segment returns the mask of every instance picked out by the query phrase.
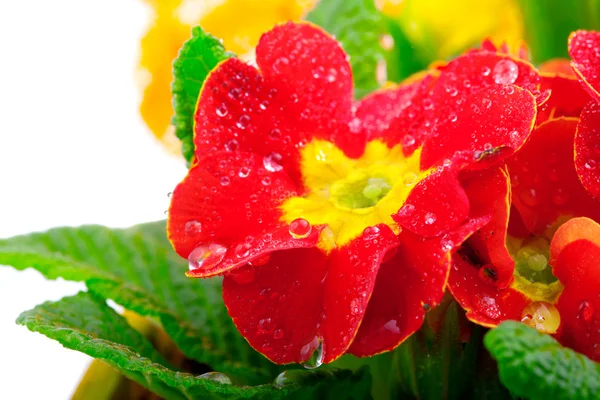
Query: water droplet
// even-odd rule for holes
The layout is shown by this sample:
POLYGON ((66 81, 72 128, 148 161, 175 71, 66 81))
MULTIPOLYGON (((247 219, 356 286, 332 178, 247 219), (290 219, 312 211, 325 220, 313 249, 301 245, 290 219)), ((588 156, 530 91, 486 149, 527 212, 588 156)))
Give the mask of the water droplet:
POLYGON ((484 314, 491 319, 496 320, 501 317, 501 313, 495 299, 491 297, 485 296, 482 297, 477 294, 475 300, 476 309, 484 314))
POLYGON ((406 217, 412 215, 414 212, 416 208, 414 205, 410 204, 406 203, 408 204, 404 204, 400 209, 399 208, 398 215, 402 217, 406 217))
POLYGON ((266 100, 264 100, 260 102, 259 107, 262 111, 266 110, 269 104, 270 103, 266 100))
POLYGON ((377 330, 381 330, 390 332, 394 334, 400 334, 400 327, 399 329, 397 320, 393 319, 388 321, 379 329, 377 330))
POLYGON ((269 262, 270 258, 270 254, 265 254, 265 255, 258 257, 249 262, 249 264, 256 267, 265 265, 269 262))
POLYGON ((289 232, 292 237, 296 239, 303 239, 309 236, 312 230, 312 226, 307 220, 302 218, 299 218, 292 221, 289 227, 289 232))
POLYGON ((223 260, 227 251, 225 247, 216 243, 212 243, 207 245, 201 245, 197 247, 189 254, 188 259, 189 271, 195 271, 199 269, 206 269, 215 266, 223 260))
POLYGON ((527 189, 523 189, 519 194, 520 199, 522 200, 524 204, 530 207, 534 207, 538 205, 539 201, 537 193, 535 189, 533 188, 529 188, 527 189))
POLYGON ((269 137, 274 140, 276 140, 280 138, 281 136, 281 132, 279 129, 275 128, 269 132, 269 137))
POLYGON ((285 371, 278 375, 274 381, 274 386, 281 388, 288 385, 301 383, 303 379, 311 375, 309 375, 308 371, 296 369, 294 370, 289 370, 285 371))
POLYGON ((597 164, 597 162, 595 160, 591 159, 587 161, 584 166, 585 166, 586 169, 591 170, 596 168, 597 164))
POLYGON ((492 103, 492 102, 489 98, 485 98, 482 100, 482 104, 484 108, 489 109, 491 107, 492 103))
POLYGON ((490 68, 486 66, 482 68, 482 75, 486 77, 489 76, 491 72, 491 68, 490 68))
POLYGON ((230 178, 226 176, 224 176, 220 178, 220 182, 222 186, 228 186, 230 183, 230 178))
POLYGON ((229 91, 229 97, 235 100, 239 99, 241 95, 241 89, 239 88, 234 88, 229 91))
POLYGON ((271 318, 264 318, 266 319, 261 319, 258 324, 259 329, 259 333, 265 334, 269 334, 273 332, 274 330, 274 326, 273 322, 271 318))
POLYGON ((224 104, 222 104, 216 108, 216 114, 220 117, 224 117, 228 114, 228 110, 226 105, 224 104))
POLYGON ((285 67, 289 64, 289 60, 285 57, 278 57, 273 64, 273 68, 276 73, 281 73, 283 72, 285 67))
POLYGON ((244 258, 248 256, 252 247, 249 243, 244 243, 237 245, 234 252, 237 258, 244 258))
POLYGON ((350 312, 355 315, 359 313, 360 311, 360 300, 358 299, 353 299, 350 304, 350 312))
POLYGON ((273 338, 276 339, 282 339, 284 336, 284 331, 281 329, 276 329, 273 333, 273 338))
POLYGON ((569 198, 569 194, 563 189, 561 188, 557 188, 552 195, 552 202, 557 206, 562 206, 564 205, 568 202, 569 198))
POLYGON ((266 176, 261 179, 261 183, 265 186, 269 186, 271 183, 271 178, 268 176, 266 176))
POLYGON ((250 121, 250 116, 245 114, 244 114, 240 116, 236 124, 237 127, 241 129, 245 129, 250 121))
POLYGON ((320 337, 315 336, 311 341, 302 347, 300 355, 301 359, 305 361, 301 364, 307 369, 313 369, 317 368, 322 365, 324 352, 323 351, 323 345, 319 338, 320 337))
POLYGON ((429 212, 425 214, 424 224, 425 223, 426 225, 430 225, 434 224, 437 218, 435 214, 431 212, 429 212))
POLYGON ((239 145, 238 141, 234 139, 232 139, 225 144, 225 149, 228 151, 235 151, 238 149, 239 145))
POLYGON ((523 311, 521 317, 521 321, 529 326, 534 328, 543 333, 547 333, 551 334, 556 333, 560 325, 561 320, 559 311, 554 305, 544 301, 535 301, 526 306, 523 311))
POLYGON ((409 147, 415 144, 415 139, 412 135, 408 134, 401 139, 401 145, 405 148, 409 147))
POLYGON ((456 122, 458 118, 456 114, 452 113, 450 113, 448 117, 449 121, 452 122, 456 122))
POLYGON ((235 282, 242 285, 247 284, 251 282, 255 279, 256 273, 255 269, 252 265, 248 265, 237 269, 229 273, 228 276, 232 278, 235 282))
POLYGON ((485 143, 483 147, 484 151, 490 151, 493 147, 491 143, 485 143))
POLYGON ((425 98, 422 103, 424 108, 424 109, 429 110, 433 108, 434 104, 432 100, 428 98, 425 98))
POLYGON ((337 72, 334 68, 330 68, 326 76, 327 81, 331 83, 335 82, 337 77, 337 72))
POLYGON ((454 247, 455 245, 453 241, 447 238, 442 238, 440 243, 442 251, 447 252, 451 251, 454 247))
POLYGON ((184 231, 187 236, 193 236, 197 235, 201 232, 202 228, 202 224, 198 221, 194 220, 187 221, 184 227, 184 231))
POLYGON ((263 165, 265 169, 271 172, 275 172, 279 171, 283 169, 283 166, 281 165, 282 155, 278 153, 272 153, 268 155, 266 155, 263 159, 263 165))
POLYGON ((250 169, 247 167, 241 167, 238 173, 238 175, 240 178, 244 178, 248 177, 250 173, 250 169))
POLYGON ((367 226, 363 231, 363 233, 364 239, 369 240, 374 238, 378 236, 380 232, 380 228, 376 226, 367 226))
POLYGON ((405 174, 403 178, 403 182, 405 186, 409 186, 413 185, 416 181, 418 177, 416 173, 413 172, 409 172, 405 174))
POLYGON ((505 88, 506 94, 511 95, 514 93, 514 89, 515 90, 513 86, 509 86, 505 88))
POLYGON ((313 77, 313 78, 318 79, 322 76, 324 72, 324 67, 322 66, 320 66, 316 68, 312 71, 313 77))
POLYGON ((580 305, 577 316, 578 318, 587 323, 591 322, 593 318, 595 311, 594 306, 588 301, 583 300, 580 305))
POLYGON ((494 68, 493 72, 493 76, 495 83, 505 85, 514 83, 518 77, 519 71, 518 67, 512 60, 506 59, 498 61, 494 68))
POLYGON ((233 383, 232 382, 230 378, 226 375, 222 373, 218 372, 207 372, 207 373, 200 375, 195 378, 199 379, 203 379, 217 382, 221 384, 229 385, 233 383))

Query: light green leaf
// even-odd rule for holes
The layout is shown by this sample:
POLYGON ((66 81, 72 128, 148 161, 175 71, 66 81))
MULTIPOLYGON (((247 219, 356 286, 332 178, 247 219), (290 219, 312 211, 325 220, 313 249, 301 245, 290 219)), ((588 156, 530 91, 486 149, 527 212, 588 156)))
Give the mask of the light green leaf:
POLYGON ((484 344, 498 362, 501 381, 508 387, 515 396, 526 399, 535 400, 570 400, 574 399, 583 400, 600 399, 600 364, 595 363, 586 357, 570 349, 563 347, 553 338, 521 323, 508 321, 487 333, 484 339, 484 344))
POLYGON ((207 33, 200 26, 192 29, 192 37, 184 43, 173 65, 174 81, 172 85, 174 115, 172 122, 176 129, 175 133, 182 143, 182 153, 187 161, 191 163, 194 153, 193 135, 194 125, 194 115, 200 91, 202 86, 210 71, 216 67, 218 63, 235 54, 226 52, 222 44, 218 39, 207 33))
POLYGON ((379 87, 376 75, 377 64, 385 59, 384 51, 380 44, 380 38, 385 32, 386 25, 382 15, 376 7, 373 0, 321 0, 313 10, 307 15, 306 19, 320 26, 335 37, 342 45, 345 51, 349 55, 353 74, 356 96, 361 97, 379 87))
POLYGON ((85 282, 91 292, 106 299, 110 299, 141 315, 154 318, 161 322, 168 334, 186 356, 247 383, 254 384, 268 381, 281 370, 252 349, 236 330, 223 304, 219 279, 198 280, 186 278, 187 262, 176 255, 166 237, 164 220, 125 229, 111 229, 99 226, 84 226, 77 228, 56 228, 44 233, 30 234, 0 241, 0 265, 10 265, 18 269, 34 268, 50 279, 62 278, 69 280, 85 282))
POLYGON ((195 377, 191 374, 171 369, 145 338, 127 324, 126 320, 115 312, 101 299, 89 293, 80 293, 75 296, 65 298, 56 303, 48 302, 22 314, 16 321, 32 331, 41 333, 59 342, 68 348, 79 351, 101 360, 116 368, 128 377, 162 397, 170 400, 189 399, 302 399, 310 398, 361 399, 368 398, 369 380, 364 371, 360 372, 322 370, 313 373, 302 371, 303 375, 300 379, 279 379, 279 385, 270 384, 252 387, 228 384, 215 379, 214 375, 195 377))

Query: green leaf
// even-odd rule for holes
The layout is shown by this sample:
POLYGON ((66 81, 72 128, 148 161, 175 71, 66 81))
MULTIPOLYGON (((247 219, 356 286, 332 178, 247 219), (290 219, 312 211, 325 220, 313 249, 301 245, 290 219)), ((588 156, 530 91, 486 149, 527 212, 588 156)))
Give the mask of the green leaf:
POLYGON ((431 56, 421 49, 417 47, 410 40, 406 34, 404 28, 395 20, 385 16, 385 21, 388 27, 389 33, 393 40, 393 47, 387 54, 387 66, 388 80, 395 82, 400 82, 415 73, 421 71, 426 70, 428 66, 435 58, 431 56))
POLYGON ((166 237, 164 221, 135 226, 128 229, 111 229, 100 226, 84 226, 77 228, 56 228, 44 233, 30 234, 0 241, 0 265, 11 265, 18 269, 34 268, 50 279, 62 278, 69 280, 85 282, 91 292, 106 299, 110 299, 143 316, 152 317, 160 321, 168 334, 187 357, 209 365, 214 369, 228 374, 239 381, 252 384, 268 382, 281 370, 252 349, 236 330, 223 304, 219 279, 198 280, 186 278, 187 262, 174 253, 166 237))
POLYGON ((380 39, 386 28, 382 14, 376 8, 373 0, 321 0, 313 10, 307 15, 306 19, 320 26, 335 37, 342 45, 345 51, 349 55, 353 74, 355 89, 355 95, 360 98, 369 92, 379 87, 376 75, 377 64, 385 59, 384 51, 380 44, 380 39))
POLYGON ((571 399, 588 400, 600 398, 600 364, 595 363, 586 357, 570 349, 563 347, 553 338, 521 323, 511 321, 507 321, 490 331, 484 338, 484 344, 498 362, 501 380, 511 391, 517 397, 533 400, 567 400, 571 399))
POLYGON ((127 324, 126 320, 115 312, 101 299, 89 293, 80 293, 75 296, 65 298, 56 303, 48 302, 22 314, 16 321, 32 331, 41 333, 59 342, 68 348, 79 351, 101 360, 118 369, 125 375, 158 395, 167 399, 290 399, 323 398, 363 399, 368 396, 369 380, 364 370, 356 374, 349 371, 328 371, 304 372, 302 379, 290 380, 278 379, 279 386, 271 384, 252 387, 246 386, 242 387, 222 382, 224 375, 218 375, 219 380, 212 374, 198 377, 171 369, 145 338, 127 324))
POLYGON ((176 129, 175 133, 182 143, 182 152, 186 160, 190 163, 194 155, 193 135, 194 131, 194 115, 200 91, 202 86, 210 71, 214 69, 219 63, 235 54, 226 52, 222 44, 218 39, 207 33, 200 26, 192 29, 192 37, 184 43, 173 65, 174 81, 172 85, 174 115, 172 122, 176 129))
POLYGON ((553 0, 519 0, 524 21, 526 41, 531 51, 534 62, 538 63, 555 58, 569 58, 567 44, 567 40, 570 33, 578 29, 600 29, 600 0, 579 0, 575 1, 553 0))

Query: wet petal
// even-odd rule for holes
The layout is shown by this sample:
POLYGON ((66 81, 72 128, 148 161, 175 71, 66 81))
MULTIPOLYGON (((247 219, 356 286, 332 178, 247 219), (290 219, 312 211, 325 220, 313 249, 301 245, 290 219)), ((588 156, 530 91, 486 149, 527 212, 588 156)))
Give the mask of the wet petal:
POLYGON ((396 347, 421 326, 426 310, 437 305, 441 301, 449 267, 450 255, 440 244, 440 238, 424 239, 407 231, 402 231, 399 236, 400 244, 395 255, 381 265, 369 304, 360 329, 349 351, 356 356, 371 356, 396 347))
POLYGON ((561 216, 588 216, 596 219, 600 218, 600 204, 584 189, 579 180, 575 170, 573 151, 574 136, 578 120, 562 118, 548 121, 535 129, 526 145, 520 152, 508 161, 508 165, 513 188, 513 202, 529 231, 538 234, 544 234, 549 227, 561 216))
POLYGON ((550 96, 547 102, 538 108, 538 114, 536 124, 540 124, 552 118, 567 117, 579 117, 581 112, 590 99, 589 95, 583 88, 574 74, 566 75, 562 73, 545 73, 541 74, 541 91, 550 91, 550 96))
POLYGON ((577 127, 577 132, 575 138, 575 166, 579 177, 584 187, 593 195, 600 200, 600 103, 590 102, 585 108, 581 115, 581 119, 577 127))
POLYGON ((600 298, 598 294, 600 290, 600 248, 598 241, 600 226, 590 219, 578 218, 565 223, 555 235, 562 242, 560 246, 556 246, 553 239, 552 248, 553 272, 563 284, 564 288, 556 305, 561 317, 561 324, 556 336, 561 343, 600 362, 600 315, 598 311, 600 306, 600 298))
POLYGON ((194 276, 211 276, 238 265, 261 254, 278 248, 299 247, 308 247, 314 245, 318 238, 318 228, 312 235, 300 240, 294 239, 289 233, 289 227, 279 221, 282 212, 277 208, 283 200, 295 194, 295 187, 283 171, 269 171, 262 167, 262 156, 239 152, 234 153, 223 152, 212 155, 204 159, 202 164, 195 165, 173 192, 168 221, 168 235, 176 251, 183 257, 187 258, 194 249, 204 246, 218 245, 221 252, 219 264, 205 266, 189 273, 194 276))
POLYGON ((435 111, 440 119, 431 135, 425 141, 421 158, 421 166, 423 170, 445 159, 450 159, 458 152, 466 152, 472 155, 472 168, 476 162, 479 168, 500 162, 518 150, 528 138, 535 120, 536 110, 534 97, 527 91, 511 85, 493 85, 484 88, 466 98, 460 102, 450 99, 446 106, 435 111))
POLYGON ((575 72, 582 80, 586 89, 596 100, 600 101, 600 32, 585 31, 581 30, 571 34, 569 38, 569 53, 573 61, 573 68, 575 72))

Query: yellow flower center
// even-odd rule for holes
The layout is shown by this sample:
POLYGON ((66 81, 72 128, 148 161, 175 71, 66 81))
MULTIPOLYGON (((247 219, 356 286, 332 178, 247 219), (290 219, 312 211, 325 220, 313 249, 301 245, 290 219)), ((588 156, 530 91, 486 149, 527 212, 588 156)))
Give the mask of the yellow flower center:
POLYGON ((283 215, 282 220, 289 223, 299 218, 305 219, 312 225, 326 224, 328 228, 322 232, 318 246, 325 251, 330 251, 335 247, 344 245, 361 234, 365 228, 382 223, 388 224, 397 234, 400 229, 390 216, 400 210, 412 188, 427 174, 419 169, 420 152, 417 151, 408 157, 404 156, 400 145, 391 148, 377 139, 367 144, 364 154, 358 159, 349 158, 331 142, 320 140, 315 140, 306 145, 301 151, 301 171, 304 185, 308 189, 306 194, 288 199, 282 204, 283 215))
POLYGON ((564 287, 552 273, 552 267, 548 264, 549 256, 550 241, 546 238, 542 236, 528 238, 523 240, 507 237, 508 246, 515 263, 513 288, 523 293, 533 300, 551 303, 555 302, 564 287))

